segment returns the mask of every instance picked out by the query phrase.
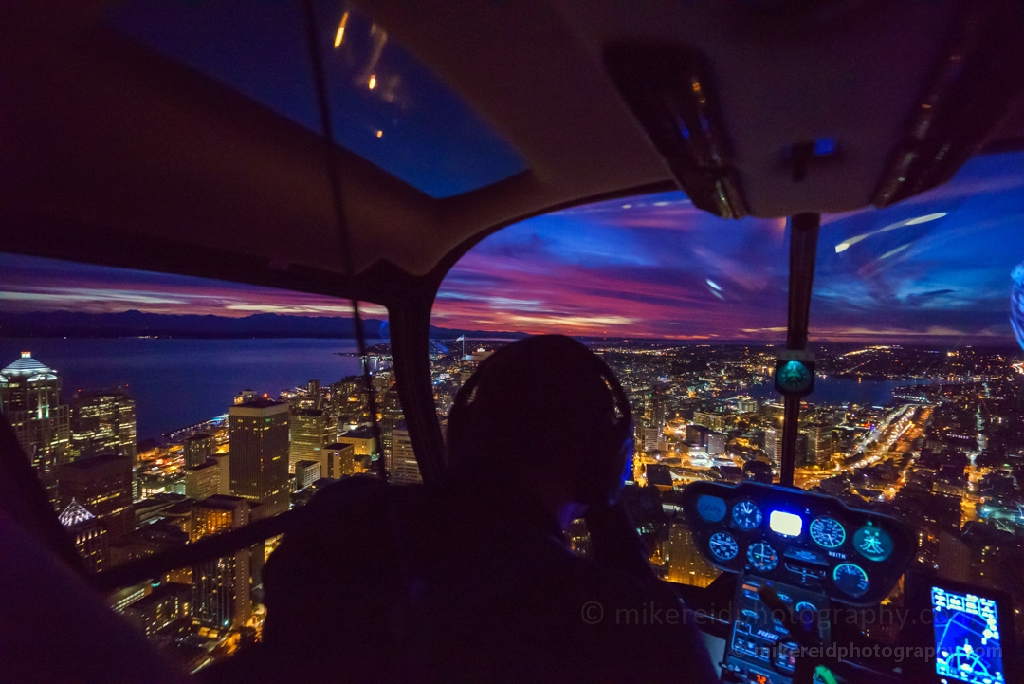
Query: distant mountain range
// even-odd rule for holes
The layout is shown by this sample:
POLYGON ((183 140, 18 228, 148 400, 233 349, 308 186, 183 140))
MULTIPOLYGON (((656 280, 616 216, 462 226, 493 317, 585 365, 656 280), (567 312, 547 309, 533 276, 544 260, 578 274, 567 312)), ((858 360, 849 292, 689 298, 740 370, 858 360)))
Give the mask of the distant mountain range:
MULTIPOLYGON (((354 339, 354 327, 352 318, 296 316, 266 313, 237 318, 208 315, 181 315, 146 313, 134 310, 117 313, 87 313, 66 311, 15 313, 0 312, 0 338, 52 338, 56 337, 97 338, 152 336, 207 339, 228 338, 307 338, 354 339)), ((463 334, 472 338, 517 338, 527 336, 521 332, 501 332, 438 328, 431 325, 431 337, 435 339, 453 339, 463 334)), ((364 319, 364 328, 367 339, 389 338, 389 329, 385 321, 378 319, 364 319)))

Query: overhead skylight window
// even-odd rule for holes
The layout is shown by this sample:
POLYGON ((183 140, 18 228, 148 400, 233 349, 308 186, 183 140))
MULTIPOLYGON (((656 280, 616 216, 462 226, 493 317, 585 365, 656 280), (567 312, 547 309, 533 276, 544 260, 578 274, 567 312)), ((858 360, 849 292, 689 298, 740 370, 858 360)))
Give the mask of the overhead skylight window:
MULTIPOLYGON (((343 2, 317 2, 318 25, 336 142, 432 197, 448 197, 481 188, 524 171, 527 166, 517 153, 451 90, 371 19, 343 2)), ((108 11, 107 22, 125 35, 232 88, 317 133, 320 128, 302 3, 225 1, 211 2, 129 0, 115 5, 108 11)))

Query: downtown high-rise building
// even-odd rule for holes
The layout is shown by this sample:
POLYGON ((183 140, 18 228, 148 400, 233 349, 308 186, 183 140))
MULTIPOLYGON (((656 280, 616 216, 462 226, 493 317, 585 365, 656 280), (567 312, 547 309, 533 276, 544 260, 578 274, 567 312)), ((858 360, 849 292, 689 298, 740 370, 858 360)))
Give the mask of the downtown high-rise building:
POLYGON ((185 439, 183 446, 185 465, 186 468, 195 468, 205 465, 207 460, 214 454, 214 436, 206 433, 194 433, 185 439))
POLYGON ((708 432, 706 441, 707 451, 708 455, 720 455, 726 452, 727 435, 719 432, 708 432))
POLYGON ((409 484, 422 482, 422 478, 415 455, 413 451, 411 439, 404 421, 392 429, 392 445, 389 455, 386 460, 386 465, 389 483, 397 484, 409 484))
POLYGON ((668 538, 661 544, 661 556, 665 563, 666 577, 667 581, 687 584, 700 587, 707 587, 719 574, 716 568, 707 562, 702 555, 689 527, 681 523, 670 524, 668 538))
POLYGON ((820 466, 829 464, 832 460, 833 448, 833 438, 831 425, 824 423, 816 423, 807 427, 808 439, 808 460, 811 464, 820 466))
POLYGON ((286 511, 289 505, 290 484, 289 467, 289 423, 290 409, 288 404, 266 399, 251 399, 230 407, 228 415, 229 433, 229 470, 231 493, 235 495, 267 506, 267 515, 274 515, 286 511))
POLYGON ((186 467, 183 472, 186 497, 197 500, 201 500, 221 492, 221 480, 220 465, 212 459, 202 465, 192 468, 186 467))
POLYGON ((307 382, 305 390, 305 395, 299 400, 299 408, 305 408, 319 410, 322 408, 321 401, 321 385, 319 379, 312 379, 307 382))
POLYGON ((32 357, 30 352, 24 351, 20 357, 0 371, 0 412, 7 420, 42 484, 52 505, 58 508, 60 503, 57 488, 57 466, 66 459, 70 440, 69 415, 68 406, 60 401, 61 381, 56 372, 32 357))
MULTIPOLYGON (((251 549, 243 548, 230 555, 201 563, 192 568, 192 616, 200 624, 218 629, 240 627, 251 617, 251 549)), ((241 497, 225 495, 215 495, 192 505, 190 540, 193 543, 205 537, 247 525, 250 521, 250 503, 241 497)))
POLYGON ((73 458, 78 458, 104 454, 127 455, 135 459, 137 448, 136 402, 121 391, 78 392, 70 401, 70 451, 73 458))
POLYGON ((115 541, 135 530, 135 514, 133 503, 135 458, 127 455, 104 454, 74 460, 60 465, 57 472, 59 500, 64 507, 76 502, 95 515, 106 530, 111 541, 115 541))
POLYGON ((668 385, 664 383, 656 383, 651 389, 647 401, 648 426, 661 430, 665 427, 667 418, 667 404, 668 398, 667 393, 668 385))
POLYGON ((299 491, 311 485, 321 478, 321 472, 322 464, 318 461, 304 460, 296 463, 294 468, 295 486, 295 490, 299 491))
POLYGON ((298 409, 291 412, 289 428, 289 472, 295 473, 295 464, 301 461, 320 461, 322 448, 327 444, 332 443, 336 440, 337 430, 336 420, 324 411, 317 409, 298 409))
POLYGON ((62 511, 58 518, 61 524, 73 541, 87 571, 94 573, 99 572, 106 568, 109 563, 109 552, 107 532, 97 516, 73 499, 70 504, 62 511))
POLYGON ((335 443, 326 445, 321 453, 321 478, 339 479, 344 476, 354 474, 356 470, 356 459, 355 446, 351 444, 335 443))
POLYGON ((777 465, 781 463, 782 448, 783 444, 782 435, 782 430, 775 428, 767 428, 764 432, 764 451, 773 465, 777 465))
POLYGON ((387 464, 391 462, 392 455, 393 432, 397 427, 404 424, 404 417, 397 389, 397 384, 393 384, 389 390, 384 394, 380 409, 381 417, 379 423, 381 434, 381 442, 383 454, 387 464))

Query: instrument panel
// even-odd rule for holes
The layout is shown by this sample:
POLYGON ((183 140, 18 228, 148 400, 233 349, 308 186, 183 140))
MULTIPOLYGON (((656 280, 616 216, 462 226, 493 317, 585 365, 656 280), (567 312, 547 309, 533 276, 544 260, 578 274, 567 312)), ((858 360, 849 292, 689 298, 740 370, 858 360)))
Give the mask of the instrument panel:
POLYGON ((916 552, 916 538, 906 525, 888 516, 849 507, 833 497, 805 491, 751 482, 729 485, 707 482, 694 482, 684 492, 683 506, 698 548, 708 561, 720 569, 782 582, 824 594, 833 600, 858 605, 876 604, 886 597, 916 552))

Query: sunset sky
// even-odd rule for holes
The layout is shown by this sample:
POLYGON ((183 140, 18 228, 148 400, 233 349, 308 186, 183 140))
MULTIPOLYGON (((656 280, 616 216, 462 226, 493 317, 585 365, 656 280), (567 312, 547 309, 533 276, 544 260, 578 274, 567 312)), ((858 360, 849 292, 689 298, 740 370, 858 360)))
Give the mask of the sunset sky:
MULTIPOLYGON (((443 327, 500 331, 555 332, 591 336, 635 336, 713 341, 781 339, 786 317, 788 238, 785 220, 726 221, 694 209, 682 193, 667 193, 599 203, 530 219, 494 234, 478 245, 449 273, 438 295, 432 323, 443 327)), ((891 208, 824 218, 819 245, 815 296, 811 307, 813 339, 950 343, 1013 342, 1010 324, 1011 271, 1024 257, 1024 153, 977 158, 945 187, 891 208)), ((108 312, 133 309, 159 313, 199 313, 238 317, 261 312, 322 316, 348 316, 348 302, 316 296, 170 275, 105 268, 0 254, 0 311, 66 310, 108 312)), ((371 306, 366 314, 380 316, 384 310, 371 306)))
MULTIPOLYGON (((694 209, 681 192, 600 203, 535 218, 494 234, 471 251, 448 275, 434 309, 435 325, 467 325, 534 332, 560 330, 582 335, 628 335, 717 340, 781 338, 785 324, 788 277, 788 236, 785 220, 726 221, 694 209)), ((821 340, 940 341, 1012 341, 1010 314, 1011 272, 1024 256, 1024 154, 1009 154, 975 159, 947 186, 890 208, 824 217, 819 243, 816 283, 811 320, 812 337, 821 340)))

